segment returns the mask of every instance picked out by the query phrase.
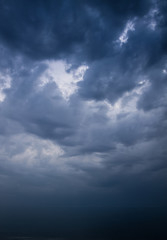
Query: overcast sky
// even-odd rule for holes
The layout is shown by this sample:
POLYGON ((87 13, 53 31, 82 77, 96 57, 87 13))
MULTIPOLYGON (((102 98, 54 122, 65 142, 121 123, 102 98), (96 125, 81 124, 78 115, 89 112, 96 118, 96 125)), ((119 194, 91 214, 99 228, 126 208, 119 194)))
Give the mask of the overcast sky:
POLYGON ((166 239, 167 208, 167 0, 18 0, 0 0, 0 213, 0 233, 5 236, 10 235, 26 234, 40 236, 57 237, 68 239, 90 239, 94 238, 105 239, 166 239))

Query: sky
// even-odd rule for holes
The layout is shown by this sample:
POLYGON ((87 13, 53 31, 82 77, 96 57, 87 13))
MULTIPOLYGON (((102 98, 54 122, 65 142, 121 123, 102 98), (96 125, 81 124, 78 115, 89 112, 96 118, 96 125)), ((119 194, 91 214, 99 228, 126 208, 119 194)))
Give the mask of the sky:
POLYGON ((142 240, 167 239, 167 156, 167 0, 51 0, 0 0, 0 214, 0 235, 5 239, 24 239, 29 237, 33 239, 85 239, 114 240, 125 239, 142 240))

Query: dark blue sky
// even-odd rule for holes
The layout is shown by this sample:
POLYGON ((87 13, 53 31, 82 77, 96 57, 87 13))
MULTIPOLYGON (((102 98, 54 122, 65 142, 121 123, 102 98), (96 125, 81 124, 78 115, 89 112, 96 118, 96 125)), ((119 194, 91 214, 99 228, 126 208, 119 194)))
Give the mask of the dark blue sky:
POLYGON ((65 239, 130 239, 147 240, 167 238, 165 227, 167 223, 167 106, 167 0, 115 0, 111 1, 103 0, 0 0, 0 159, 0 234, 4 239, 13 236, 51 237, 65 239))

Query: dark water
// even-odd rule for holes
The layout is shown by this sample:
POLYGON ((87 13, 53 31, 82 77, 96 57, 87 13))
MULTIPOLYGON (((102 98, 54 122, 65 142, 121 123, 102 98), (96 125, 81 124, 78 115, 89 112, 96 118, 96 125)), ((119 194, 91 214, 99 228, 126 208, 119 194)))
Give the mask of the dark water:
POLYGON ((1 236, 1 239, 4 240, 64 240, 66 239, 58 238, 49 238, 43 237, 45 238, 41 237, 34 237, 20 236, 1 236))
POLYGON ((29 239, 34 240, 70 240, 74 239, 89 240, 95 239, 96 240, 126 240, 124 239, 133 240, 167 240, 167 210, 157 208, 137 209, 123 209, 109 210, 88 208, 82 209, 75 208, 73 209, 63 209, 63 214, 61 211, 57 212, 53 211, 54 212, 26 213, 20 213, 8 215, 5 215, 2 221, 2 216, 0 216, 0 240, 27 240, 29 239))

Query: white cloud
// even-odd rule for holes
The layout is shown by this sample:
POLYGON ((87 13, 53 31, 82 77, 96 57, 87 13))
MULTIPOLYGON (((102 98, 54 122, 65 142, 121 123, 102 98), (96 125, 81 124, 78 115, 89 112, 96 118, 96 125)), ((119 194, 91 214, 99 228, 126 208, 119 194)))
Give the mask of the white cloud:
POLYGON ((5 95, 4 90, 10 88, 11 86, 11 78, 7 72, 6 74, 0 73, 0 102, 3 102, 5 98, 5 95))
POLYGON ((48 66, 47 70, 44 72, 40 78, 40 87, 42 87, 51 81, 55 82, 56 83, 64 98, 64 99, 68 100, 71 95, 77 90, 77 82, 78 82, 84 79, 83 78, 85 72, 88 68, 88 66, 84 65, 82 65, 77 69, 73 71, 67 72, 66 69, 67 66, 65 62, 63 61, 47 61, 46 63, 48 66))
POLYGON ((120 46, 121 46, 127 42, 128 40, 128 32, 131 31, 135 31, 134 22, 135 21, 131 21, 129 20, 126 25, 124 30, 120 36, 118 42, 119 40, 120 46))

